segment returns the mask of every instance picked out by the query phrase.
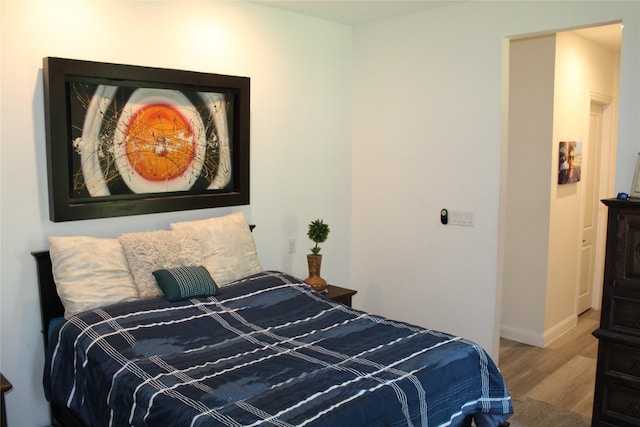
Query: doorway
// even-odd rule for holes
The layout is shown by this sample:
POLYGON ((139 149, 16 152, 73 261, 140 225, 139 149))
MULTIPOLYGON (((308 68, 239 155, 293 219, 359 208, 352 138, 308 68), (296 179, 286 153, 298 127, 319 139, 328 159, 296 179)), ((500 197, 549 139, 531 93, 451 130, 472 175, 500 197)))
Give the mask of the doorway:
POLYGON ((617 23, 595 27, 512 40, 510 44, 508 129, 505 167, 504 228, 502 274, 502 308, 501 337, 542 348, 576 326, 578 313, 593 307, 599 308, 606 225, 606 209, 598 200, 612 196, 615 171, 615 139, 621 24, 617 23), (559 186, 559 144, 563 141, 579 141, 584 150, 582 181, 559 186))

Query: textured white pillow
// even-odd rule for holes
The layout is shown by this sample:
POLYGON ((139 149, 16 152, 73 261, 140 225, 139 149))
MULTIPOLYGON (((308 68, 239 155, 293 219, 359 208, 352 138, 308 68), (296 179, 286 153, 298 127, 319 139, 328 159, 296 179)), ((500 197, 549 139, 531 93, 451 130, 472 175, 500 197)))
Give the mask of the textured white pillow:
POLYGON ((99 238, 85 236, 57 237, 49 237, 53 276, 58 294, 65 309, 65 318, 81 312, 110 304, 138 299, 138 292, 131 275, 121 245, 117 239, 99 238))
POLYGON ((198 233, 200 244, 202 249, 203 263, 217 284, 223 286, 232 281, 263 271, 261 264, 258 258, 254 240, 243 212, 239 212, 223 216, 201 220, 173 223, 169 225, 172 230, 192 230, 198 233))
POLYGON ((154 270, 169 269, 186 266, 195 266, 202 265, 203 261, 198 236, 189 230, 181 231, 171 231, 160 230, 156 231, 122 234, 118 239, 122 245, 128 265, 141 298, 155 297, 163 295, 153 275, 154 270))

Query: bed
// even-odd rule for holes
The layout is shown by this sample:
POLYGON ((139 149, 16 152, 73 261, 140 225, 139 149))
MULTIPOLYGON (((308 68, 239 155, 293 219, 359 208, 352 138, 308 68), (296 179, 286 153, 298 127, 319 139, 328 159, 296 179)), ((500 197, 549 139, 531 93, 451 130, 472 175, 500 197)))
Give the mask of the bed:
POLYGON ((53 424, 64 426, 216 426, 220 425, 337 426, 415 425, 432 426, 506 426, 513 409, 503 378, 484 350, 469 340, 359 311, 328 299, 297 278, 279 271, 259 271, 233 280, 218 288, 216 295, 187 296, 169 301, 169 294, 104 305, 68 316, 55 284, 50 251, 33 252, 37 264, 45 348, 44 389, 51 406, 53 424))

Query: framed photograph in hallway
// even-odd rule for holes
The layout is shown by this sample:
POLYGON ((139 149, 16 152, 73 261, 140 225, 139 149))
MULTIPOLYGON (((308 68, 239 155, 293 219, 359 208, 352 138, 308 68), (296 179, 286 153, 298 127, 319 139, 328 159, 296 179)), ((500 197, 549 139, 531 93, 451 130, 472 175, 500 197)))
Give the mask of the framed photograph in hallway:
POLYGON ((249 130, 250 78, 187 71, 46 57, 43 66, 50 219, 55 222, 249 204, 249 130))
POLYGON ((559 155, 558 178, 558 184, 562 185, 563 184, 578 183, 581 179, 582 153, 582 142, 576 141, 561 141, 559 144, 559 155))

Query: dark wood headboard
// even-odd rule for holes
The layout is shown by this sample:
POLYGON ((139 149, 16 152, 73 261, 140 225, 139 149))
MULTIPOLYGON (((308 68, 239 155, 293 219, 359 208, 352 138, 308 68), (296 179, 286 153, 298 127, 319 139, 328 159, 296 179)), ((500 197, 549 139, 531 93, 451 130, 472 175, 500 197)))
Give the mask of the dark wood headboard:
MULTIPOLYGON (((31 253, 34 257, 36 262, 42 322, 42 334, 45 352, 47 348, 49 339, 49 327, 51 319, 62 317, 64 316, 64 308, 58 295, 53 277, 52 265, 49 251, 35 251, 31 253)), ((69 409, 50 402, 50 414, 51 424, 56 427, 86 427, 79 417, 69 409)))
POLYGON ((38 284, 42 322, 42 330, 45 349, 47 348, 48 342, 48 330, 51 319, 64 316, 64 308, 58 295, 53 277, 52 266, 49 251, 35 251, 31 253, 35 259, 37 268, 38 284))

